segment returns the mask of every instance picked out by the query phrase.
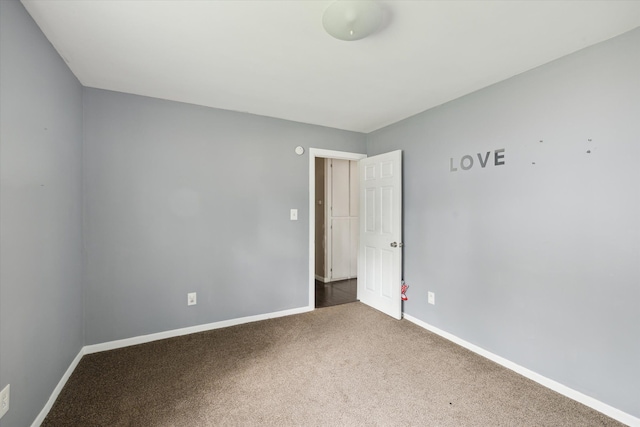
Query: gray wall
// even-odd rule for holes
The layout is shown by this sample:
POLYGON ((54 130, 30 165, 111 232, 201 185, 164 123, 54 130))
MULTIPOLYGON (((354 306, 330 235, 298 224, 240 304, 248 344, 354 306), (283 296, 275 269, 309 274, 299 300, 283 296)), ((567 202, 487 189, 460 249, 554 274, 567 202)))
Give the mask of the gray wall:
POLYGON ((86 344, 92 344, 224 320, 308 306, 308 212, 309 166, 308 151, 300 157, 293 152, 296 145, 356 152, 365 151, 365 135, 274 119, 94 89, 84 89, 85 149, 86 344), (187 292, 197 292, 197 306, 186 306, 187 292), (290 208, 299 209, 299 221, 289 221, 290 208))
POLYGON ((636 30, 367 135, 368 155, 399 149, 404 150, 404 278, 410 286, 404 312, 434 326, 633 415, 640 415, 640 32, 636 30), (503 148, 505 165, 493 166, 493 156, 483 169, 476 154, 503 148), (474 167, 464 172, 458 163, 463 155, 475 156, 474 167), (427 305, 427 291, 436 293, 436 305, 427 305), (451 157, 458 170, 450 172, 451 157))
POLYGON ((55 387, 83 345, 81 232, 82 216, 81 192, 82 118, 82 87, 19 2, 1 0, 0 6, 0 233, 2 237, 0 241, 0 389, 11 383, 11 402, 9 411, 0 422, 3 427, 30 425, 44 406, 55 387))

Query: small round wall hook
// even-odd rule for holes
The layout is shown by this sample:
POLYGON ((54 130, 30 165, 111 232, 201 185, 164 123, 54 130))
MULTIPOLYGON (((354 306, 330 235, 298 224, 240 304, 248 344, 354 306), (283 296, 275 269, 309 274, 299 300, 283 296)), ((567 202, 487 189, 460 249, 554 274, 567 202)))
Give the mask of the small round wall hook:
POLYGON ((302 155, 304 152, 305 151, 303 147, 301 146, 297 146, 295 149, 295 153, 298 155, 302 155))

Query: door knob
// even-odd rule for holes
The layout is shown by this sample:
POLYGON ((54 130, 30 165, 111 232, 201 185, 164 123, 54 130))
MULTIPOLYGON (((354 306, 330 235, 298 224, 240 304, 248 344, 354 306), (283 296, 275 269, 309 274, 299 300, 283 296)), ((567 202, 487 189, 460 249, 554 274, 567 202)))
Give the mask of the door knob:
POLYGON ((403 243, 392 242, 390 245, 390 246, 395 248, 396 247, 403 247, 403 243))

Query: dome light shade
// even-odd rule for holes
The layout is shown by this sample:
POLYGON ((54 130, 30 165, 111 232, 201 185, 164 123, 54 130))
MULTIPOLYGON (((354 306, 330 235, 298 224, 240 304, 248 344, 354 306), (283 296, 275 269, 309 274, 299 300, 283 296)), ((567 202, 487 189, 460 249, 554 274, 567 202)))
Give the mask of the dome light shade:
POLYGON ((322 21, 324 27, 328 34, 340 40, 351 41, 362 39, 375 32, 379 27, 382 21, 382 12, 380 6, 373 0, 336 0, 325 10, 322 21))

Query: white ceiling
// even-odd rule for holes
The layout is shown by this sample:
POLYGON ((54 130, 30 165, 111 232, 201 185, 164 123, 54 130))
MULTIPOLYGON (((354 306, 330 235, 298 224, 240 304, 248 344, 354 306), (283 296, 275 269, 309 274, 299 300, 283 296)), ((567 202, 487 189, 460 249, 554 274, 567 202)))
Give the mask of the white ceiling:
POLYGON ((351 42, 336 40, 324 32, 321 22, 323 12, 332 1, 298 1, 78 0, 22 0, 23 4, 84 86, 88 86, 368 133, 382 127, 640 26, 640 1, 380 1, 385 13, 384 27, 366 39, 351 42))

